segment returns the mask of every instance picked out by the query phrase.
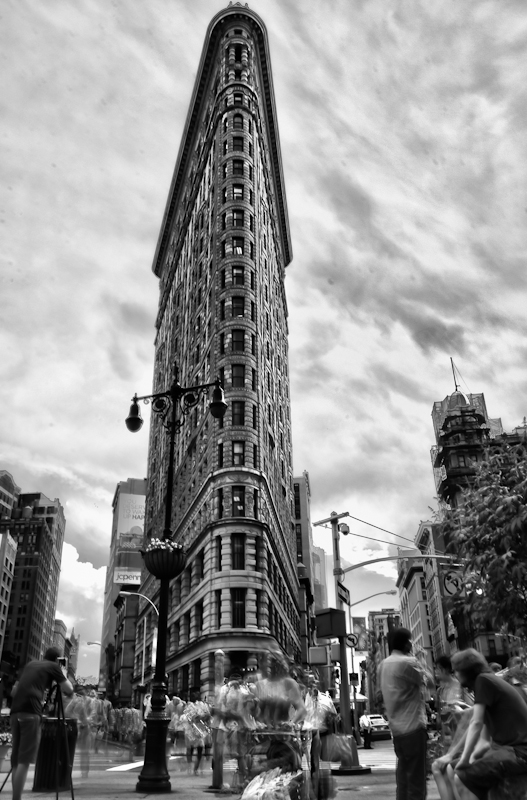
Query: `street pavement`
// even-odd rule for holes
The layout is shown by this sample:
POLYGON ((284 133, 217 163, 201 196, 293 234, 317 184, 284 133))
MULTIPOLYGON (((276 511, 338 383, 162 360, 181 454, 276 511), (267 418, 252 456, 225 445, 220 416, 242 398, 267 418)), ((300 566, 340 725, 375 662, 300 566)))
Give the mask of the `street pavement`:
MULTIPOLYGON (((143 760, 127 751, 109 745, 107 752, 92 753, 89 778, 82 778, 77 753, 74 760, 73 777, 73 796, 69 789, 60 793, 64 800, 70 796, 87 800, 122 800, 124 796, 136 794, 145 798, 160 796, 136 791, 136 783, 143 764, 143 760)), ((359 765, 371 767, 371 774, 336 776, 338 791, 337 800, 350 800, 359 793, 368 800, 393 800, 396 794, 395 781, 395 756, 392 741, 374 742, 374 750, 358 749, 359 765)), ((171 793, 187 800, 234 794, 228 789, 223 793, 210 791, 212 773, 210 761, 204 761, 201 775, 188 774, 184 756, 183 754, 167 759, 172 789, 171 793)), ((32 791, 34 767, 31 767, 26 786, 25 797, 46 800, 55 796, 55 791, 39 792, 32 791)), ((227 761, 224 766, 224 784, 231 786, 235 783, 235 761, 227 761)), ((432 779, 428 783, 428 800, 439 800, 439 795, 432 779)), ((5 795, 11 795, 9 782, 3 790, 5 795)), ((0 776, 0 787, 3 781, 5 774, 0 776)))

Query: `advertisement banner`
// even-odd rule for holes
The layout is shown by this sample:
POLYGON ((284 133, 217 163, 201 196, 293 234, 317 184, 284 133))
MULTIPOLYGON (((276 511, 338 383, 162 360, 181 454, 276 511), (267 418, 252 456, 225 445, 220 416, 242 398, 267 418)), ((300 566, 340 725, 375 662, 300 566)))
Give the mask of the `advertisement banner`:
POLYGON ((357 636, 358 642, 356 646, 356 650, 368 650, 368 639, 366 622, 366 618, 362 617, 360 618, 352 617, 352 627, 353 633, 357 636))
POLYGON ((116 567, 114 570, 114 583, 123 585, 128 584, 134 584, 138 586, 141 584, 141 569, 137 570, 130 567, 116 567))
POLYGON ((145 495, 123 494, 119 496, 117 520, 116 542, 114 570, 114 583, 123 585, 128 584, 140 585, 143 562, 140 551, 143 547, 144 541, 145 495))

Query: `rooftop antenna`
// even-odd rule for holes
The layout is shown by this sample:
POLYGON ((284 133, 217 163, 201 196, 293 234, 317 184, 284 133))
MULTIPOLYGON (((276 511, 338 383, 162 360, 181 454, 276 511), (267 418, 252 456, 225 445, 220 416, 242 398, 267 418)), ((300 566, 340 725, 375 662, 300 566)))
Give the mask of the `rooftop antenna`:
POLYGON ((457 382, 456 377, 456 369, 452 357, 450 357, 452 370, 454 379, 455 387, 455 391, 457 392, 460 388, 457 382))

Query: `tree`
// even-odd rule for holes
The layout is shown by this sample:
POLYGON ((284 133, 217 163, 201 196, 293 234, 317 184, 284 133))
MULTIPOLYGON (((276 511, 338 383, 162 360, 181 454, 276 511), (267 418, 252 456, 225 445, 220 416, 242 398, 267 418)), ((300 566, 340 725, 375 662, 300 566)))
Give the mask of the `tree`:
POLYGON ((486 459, 478 466, 473 485, 464 492, 462 505, 448 514, 441 524, 448 551, 463 559, 466 591, 464 607, 476 624, 490 622, 493 628, 527 636, 527 443, 511 445, 501 440, 493 440, 486 451, 486 459))

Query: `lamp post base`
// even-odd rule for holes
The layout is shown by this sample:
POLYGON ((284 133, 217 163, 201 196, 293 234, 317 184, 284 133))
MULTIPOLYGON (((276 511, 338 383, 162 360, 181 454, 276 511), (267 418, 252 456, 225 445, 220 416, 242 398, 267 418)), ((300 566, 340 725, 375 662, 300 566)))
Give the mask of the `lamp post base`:
POLYGON ((166 744, 169 719, 163 716, 157 717, 153 711, 146 720, 146 743, 144 764, 136 785, 136 792, 151 793, 162 793, 171 792, 171 785, 166 760, 166 744))
POLYGON ((349 745, 349 754, 342 758, 340 767, 336 768, 332 768, 331 773, 334 775, 371 774, 371 767, 360 765, 358 755, 356 743, 353 735, 351 735, 346 737, 349 745))

